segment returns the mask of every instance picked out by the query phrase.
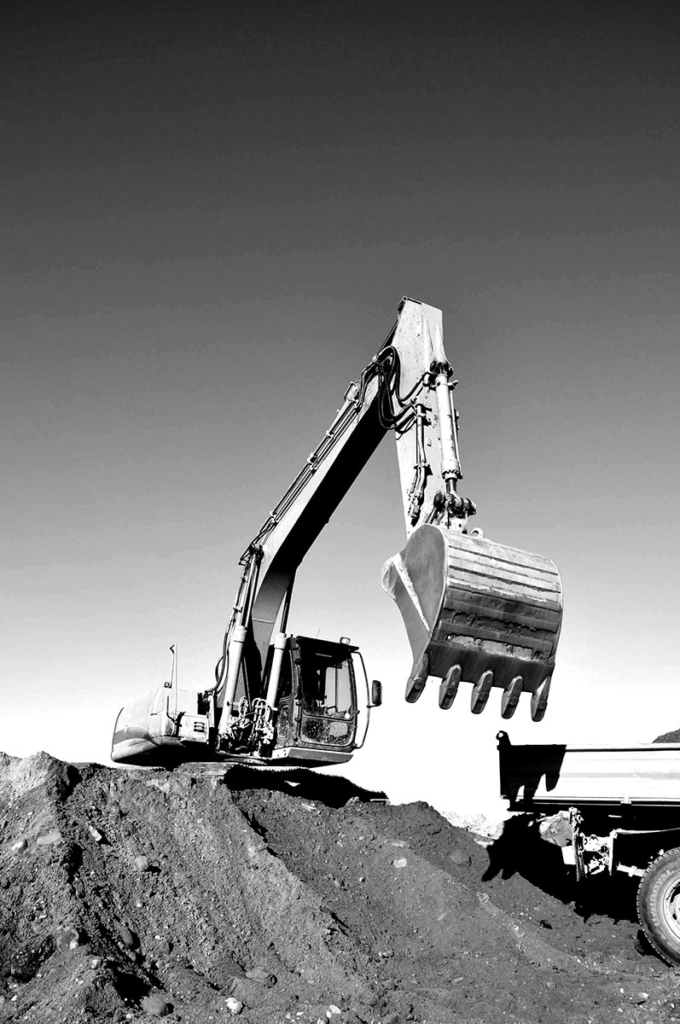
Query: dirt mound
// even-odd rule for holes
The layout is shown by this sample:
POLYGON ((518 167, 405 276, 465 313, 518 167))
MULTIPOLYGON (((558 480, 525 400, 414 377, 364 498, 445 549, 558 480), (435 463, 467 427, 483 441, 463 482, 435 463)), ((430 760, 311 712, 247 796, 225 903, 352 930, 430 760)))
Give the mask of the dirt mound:
POLYGON ((22 760, 0 755, 0 802, 4 824, 0 837, 0 1021, 48 1022, 181 1020, 193 1024, 238 1018, 254 1024, 337 1020, 338 1024, 420 1022, 641 1022, 672 1019, 678 985, 674 973, 635 950, 636 924, 597 914, 584 921, 569 904, 569 885, 562 866, 548 861, 558 851, 541 843, 532 826, 519 819, 492 845, 449 823, 424 803, 396 807, 337 778, 303 772, 277 773, 246 769, 149 772, 67 765, 43 754, 22 760))

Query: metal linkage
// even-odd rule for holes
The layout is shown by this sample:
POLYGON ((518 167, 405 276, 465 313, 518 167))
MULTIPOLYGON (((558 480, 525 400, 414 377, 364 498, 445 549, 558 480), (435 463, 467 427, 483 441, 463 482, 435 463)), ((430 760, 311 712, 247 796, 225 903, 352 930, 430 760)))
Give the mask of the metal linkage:
POLYGON ((416 461, 414 467, 414 477, 408 492, 409 503, 408 511, 412 525, 417 522, 424 499, 427 476, 430 469, 425 453, 424 434, 424 428, 426 417, 426 407, 418 402, 415 408, 415 427, 416 461))

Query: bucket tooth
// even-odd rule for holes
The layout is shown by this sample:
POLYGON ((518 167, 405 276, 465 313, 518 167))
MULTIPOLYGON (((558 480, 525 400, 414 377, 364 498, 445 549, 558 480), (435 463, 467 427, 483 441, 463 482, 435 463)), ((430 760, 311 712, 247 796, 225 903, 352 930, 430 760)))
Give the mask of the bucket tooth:
POLYGON ((546 712, 551 682, 550 676, 543 680, 543 681, 532 695, 531 700, 531 717, 534 722, 540 722, 543 718, 546 712))
POLYGON ((439 688, 439 707, 444 710, 449 709, 452 705, 457 694, 462 674, 462 670, 460 665, 456 664, 449 669, 439 688))
POLYGON ((518 704, 523 688, 523 676, 515 676, 505 688, 501 700, 501 716, 505 719, 510 719, 514 714, 518 704))
POLYGON ((407 682, 405 697, 406 701, 413 704, 417 701, 425 687, 429 673, 429 657, 426 652, 414 666, 407 682))
POLYGON ((471 696, 471 711, 475 714, 480 714, 485 708, 493 682, 494 674, 489 670, 482 673, 477 683, 474 685, 471 696))

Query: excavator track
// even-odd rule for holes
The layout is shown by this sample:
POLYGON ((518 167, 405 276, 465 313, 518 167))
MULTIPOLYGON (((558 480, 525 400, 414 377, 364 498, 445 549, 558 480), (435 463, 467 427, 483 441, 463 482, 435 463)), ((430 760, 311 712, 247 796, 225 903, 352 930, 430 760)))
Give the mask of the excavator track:
POLYGON ((539 721, 545 713, 561 623, 563 601, 560 574, 551 559, 489 541, 476 533, 468 534, 428 524, 415 530, 402 551, 387 562, 383 571, 383 587, 394 598, 402 614, 413 653, 413 667, 407 683, 406 699, 412 702, 419 697, 429 676, 441 678, 440 706, 445 709, 452 705, 460 680, 472 683, 471 710, 477 714, 485 708, 493 687, 502 688, 501 714, 507 719, 513 715, 522 692, 532 693, 532 718, 539 721))

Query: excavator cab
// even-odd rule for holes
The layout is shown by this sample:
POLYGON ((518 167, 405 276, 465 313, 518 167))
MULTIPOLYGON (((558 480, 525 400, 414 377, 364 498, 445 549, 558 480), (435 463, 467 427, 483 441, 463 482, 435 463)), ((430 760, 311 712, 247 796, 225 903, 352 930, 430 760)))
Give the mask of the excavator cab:
POLYGON ((381 702, 380 683, 374 682, 371 694, 360 652, 344 638, 337 642, 280 634, 277 641, 269 647, 261 682, 248 686, 248 673, 240 672, 232 703, 222 707, 216 747, 227 759, 252 761, 260 758, 267 763, 312 767, 346 762, 363 743, 367 729, 370 710, 381 702), (365 707, 365 720, 360 723, 359 717, 365 707))
POLYGON ((366 678, 357 648, 342 642, 337 643, 302 637, 291 637, 282 665, 278 694, 278 723, 276 743, 271 755, 273 761, 310 764, 340 763, 349 760, 357 744, 359 706, 357 691, 357 674, 366 688, 366 678))

